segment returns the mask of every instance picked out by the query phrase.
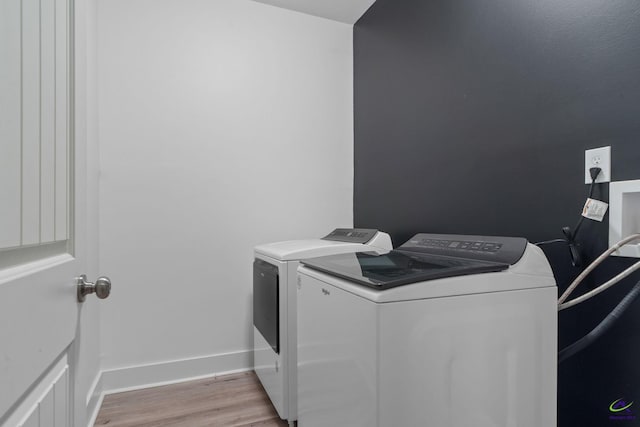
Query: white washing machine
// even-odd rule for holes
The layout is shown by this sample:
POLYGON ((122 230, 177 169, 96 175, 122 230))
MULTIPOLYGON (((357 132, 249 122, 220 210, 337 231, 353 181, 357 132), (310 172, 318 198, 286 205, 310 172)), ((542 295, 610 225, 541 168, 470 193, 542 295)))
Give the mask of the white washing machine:
POLYGON ((334 254, 368 251, 383 253, 392 250, 391 238, 388 234, 370 229, 336 229, 323 238, 319 239, 286 241, 256 246, 254 251, 253 278, 254 365, 256 373, 281 418, 292 423, 296 420, 297 409, 296 388, 297 384, 296 369, 297 365, 296 350, 296 279, 299 260, 306 258, 334 254))
POLYGON ((298 423, 300 427, 348 426, 353 427, 556 427, 557 320, 557 290, 554 277, 545 256, 539 248, 520 238, 418 234, 400 247, 385 255, 345 254, 302 260, 299 269, 298 302, 298 423))

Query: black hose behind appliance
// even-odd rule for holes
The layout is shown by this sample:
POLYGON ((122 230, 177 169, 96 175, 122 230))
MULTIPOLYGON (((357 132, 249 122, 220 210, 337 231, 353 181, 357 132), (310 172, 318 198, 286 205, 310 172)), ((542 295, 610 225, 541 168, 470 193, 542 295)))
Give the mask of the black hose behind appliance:
POLYGON ((587 335, 560 351, 558 355, 558 362, 559 364, 588 347, 609 330, 614 324, 624 313, 628 308, 640 294, 640 282, 638 282, 612 311, 591 331, 587 335))

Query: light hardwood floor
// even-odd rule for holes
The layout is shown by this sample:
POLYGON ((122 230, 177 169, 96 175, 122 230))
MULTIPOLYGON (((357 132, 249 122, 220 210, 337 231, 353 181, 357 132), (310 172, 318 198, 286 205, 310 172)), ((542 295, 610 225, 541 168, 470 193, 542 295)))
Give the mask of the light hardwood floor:
POLYGON ((269 427, 288 426, 280 419, 256 376, 253 372, 235 374, 146 389, 107 395, 104 400, 94 426, 125 427, 161 427, 170 426, 195 427, 216 426, 243 427, 254 426, 269 427))

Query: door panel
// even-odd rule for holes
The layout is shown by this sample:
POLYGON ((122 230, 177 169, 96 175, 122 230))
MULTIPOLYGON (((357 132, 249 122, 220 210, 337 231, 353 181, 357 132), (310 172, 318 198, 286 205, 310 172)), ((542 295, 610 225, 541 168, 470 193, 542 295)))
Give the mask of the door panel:
POLYGON ((75 284, 73 280, 78 268, 78 261, 67 254, 53 258, 48 262, 41 262, 37 273, 25 274, 25 266, 4 271, 5 279, 0 281, 0 339, 2 346, 0 364, 0 414, 5 414, 24 394, 73 341, 76 327, 77 305, 75 298, 75 284))
POLYGON ((69 173, 68 164, 70 142, 69 135, 69 32, 67 16, 69 12, 68 0, 0 0, 0 103, 0 204, 0 249, 68 240, 69 173))
POLYGON ((30 395, 7 421, 3 425, 10 427, 25 427, 29 426, 42 427, 70 427, 70 422, 69 403, 70 395, 68 386, 70 377, 69 368, 66 357, 62 357, 49 371, 30 395))

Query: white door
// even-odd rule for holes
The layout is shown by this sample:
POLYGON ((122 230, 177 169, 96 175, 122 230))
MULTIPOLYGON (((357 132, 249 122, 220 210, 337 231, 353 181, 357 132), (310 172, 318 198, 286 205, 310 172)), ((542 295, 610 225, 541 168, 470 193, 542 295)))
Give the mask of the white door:
POLYGON ((87 189, 96 175, 87 169, 85 70, 77 64, 85 60, 86 52, 77 51, 74 39, 74 5, 72 0, 0 0, 0 425, 4 427, 25 426, 46 426, 65 427, 74 425, 74 388, 78 351, 74 346, 80 326, 83 305, 77 302, 75 277, 85 273, 92 251, 86 237, 95 221, 87 215, 87 189))

